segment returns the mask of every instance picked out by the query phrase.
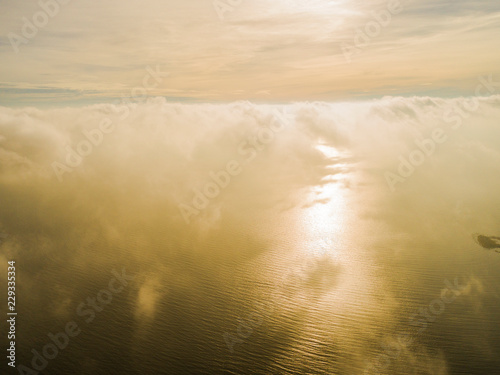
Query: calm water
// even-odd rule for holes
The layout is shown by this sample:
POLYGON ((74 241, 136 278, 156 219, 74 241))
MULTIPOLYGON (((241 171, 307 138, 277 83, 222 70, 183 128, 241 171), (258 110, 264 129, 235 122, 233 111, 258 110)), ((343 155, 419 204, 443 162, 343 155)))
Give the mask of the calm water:
MULTIPOLYGON (((370 361, 377 361, 387 345, 398 353, 383 373, 412 373, 402 369, 410 362, 416 373, 495 374, 500 367, 497 350, 500 343, 498 300, 500 255, 489 253, 478 246, 461 222, 462 217, 436 206, 422 207, 417 202, 391 212, 388 202, 370 202, 370 189, 362 186, 354 195, 335 182, 314 188, 302 206, 278 209, 248 211, 248 218, 221 226, 219 230, 200 238, 189 238, 158 227, 132 220, 120 246, 107 243, 99 233, 88 232, 68 225, 60 229, 68 233, 67 242, 53 243, 47 237, 45 246, 57 246, 61 253, 37 256, 36 251, 43 252, 38 238, 32 237, 29 244, 36 257, 19 256, 19 363, 30 364, 30 349, 40 349, 48 342, 47 333, 58 332, 70 320, 76 321, 83 331, 47 366, 46 374, 361 374, 370 361), (105 288, 112 277, 111 270, 123 268, 136 278, 87 324, 76 312, 77 305, 105 288), (447 279, 452 282, 456 278, 468 285, 466 292, 451 303, 419 334, 410 323, 410 317, 439 297, 447 279), (405 348, 394 346, 400 333, 410 333, 415 343, 405 348), (332 200, 314 203, 325 197, 332 200)), ((488 226, 484 212, 469 212, 469 219, 488 226)), ((435 201, 441 204, 446 197, 436 196, 435 201)))
MULTIPOLYGON (((500 374, 500 254, 484 249, 475 242, 472 234, 500 235, 499 186, 479 178, 470 186, 470 175, 429 168, 391 192, 367 156, 325 146, 314 149, 315 170, 304 173, 284 162, 274 170, 263 155, 213 202, 219 209, 195 218, 189 226, 182 220, 175 205, 162 198, 163 187, 170 190, 170 184, 157 185, 145 179, 114 180, 112 173, 102 180, 69 176, 65 183, 38 181, 18 190, 3 188, 6 198, 24 203, 5 207, 6 213, 19 218, 9 228, 9 235, 2 247, 3 257, 17 260, 18 284, 17 363, 31 367, 32 349, 39 351, 49 342, 48 333, 60 332, 69 320, 77 323, 82 332, 50 361, 42 374, 372 374, 500 374), (95 298, 122 269, 135 278, 110 300, 90 323, 76 309, 89 298, 95 298), (448 283, 462 285, 459 295, 447 290, 448 283), (439 181, 427 178, 427 173, 444 174, 439 181)), ((486 166, 487 176, 494 176, 495 168, 486 166)), ((471 169, 480 167, 471 160, 471 169)))

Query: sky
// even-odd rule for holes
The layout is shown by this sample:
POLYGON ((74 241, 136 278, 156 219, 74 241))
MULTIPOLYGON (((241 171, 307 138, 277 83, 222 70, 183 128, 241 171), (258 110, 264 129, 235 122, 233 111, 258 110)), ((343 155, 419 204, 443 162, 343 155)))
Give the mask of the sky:
POLYGON ((392 1, 315 0, 305 1, 275 0, 185 0, 181 1, 165 0, 126 1, 62 0, 56 6, 53 0, 29 1, 2 0, 0 4, 0 106, 45 106, 72 105, 112 102, 123 96, 130 96, 133 88, 141 88, 148 66, 161 71, 164 78, 155 88, 147 90, 147 96, 162 96, 175 102, 229 102, 239 100, 262 102, 323 101, 355 100, 393 95, 412 96, 427 95, 441 97, 472 96, 479 76, 487 74, 500 75, 500 55, 498 51, 498 36, 500 32, 500 3, 487 0, 436 0, 392 1), (26 22, 35 22, 36 31, 29 29, 26 22), (45 8, 51 15, 39 14, 45 8))

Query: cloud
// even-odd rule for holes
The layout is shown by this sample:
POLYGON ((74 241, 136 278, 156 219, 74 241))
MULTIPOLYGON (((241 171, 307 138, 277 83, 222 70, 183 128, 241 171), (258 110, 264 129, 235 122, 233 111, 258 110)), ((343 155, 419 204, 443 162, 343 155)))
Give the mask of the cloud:
MULTIPOLYGON (((455 174, 461 168, 467 168, 478 179, 494 180, 494 175, 477 173, 477 165, 495 170, 500 154, 493 140, 498 132, 494 122, 499 110, 499 97, 480 98, 480 109, 464 118, 462 126, 456 131, 442 118, 449 108, 465 108, 465 99, 440 99, 420 97, 409 98, 393 97, 362 103, 298 103, 280 106, 262 105, 240 102, 225 105, 195 104, 174 104, 158 98, 128 108, 105 104, 84 107, 41 110, 32 108, 14 109, 2 108, 0 112, 2 186, 34 184, 40 177, 46 185, 60 191, 91 176, 107 176, 106 181, 99 182, 109 190, 125 182, 143 190, 144 199, 151 199, 159 194, 170 203, 189 200, 190 189, 203 187, 211 172, 223 169, 230 160, 236 159, 245 171, 225 194, 231 200, 237 189, 251 192, 270 179, 282 180, 281 185, 265 185, 266 190, 270 192, 311 185, 326 177, 327 158, 315 147, 320 144, 347 151, 349 157, 364 158, 362 164, 372 172, 397 169, 399 155, 406 156, 415 147, 415 140, 430 137, 433 129, 441 127, 449 138, 409 181, 408 186, 420 183, 434 184, 431 164, 445 174, 455 174), (72 150, 77 152, 79 143, 87 141, 89 132, 95 131, 105 119, 113 124, 111 132, 103 135, 101 143, 92 147, 90 155, 82 157, 81 165, 64 174, 64 183, 56 184, 53 162, 65 163, 72 150), (285 130, 276 134, 268 145, 254 142, 261 129, 268 127, 284 114, 285 130), (257 155, 252 159, 254 148, 257 155)), ((446 183, 440 180, 437 188, 446 183)), ((222 204, 222 199, 215 206, 222 204)))
POLYGON ((364 2, 316 0, 308 3, 262 0, 242 3, 220 21, 211 2, 149 0, 138 5, 134 2, 69 2, 29 43, 20 45, 20 53, 15 53, 7 36, 12 32, 22 35, 23 17, 31 18, 39 9, 38 3, 2 3, 0 15, 0 55, 3 64, 0 89, 25 82, 79 94, 70 98, 26 91, 21 94, 6 89, 0 99, 4 105, 41 105, 47 102, 87 104, 119 97, 131 87, 137 86, 143 66, 164 64, 172 76, 158 88, 155 95, 203 100, 231 101, 241 99, 285 101, 310 99, 329 100, 375 97, 389 93, 400 95, 432 95, 453 96, 465 94, 473 88, 474 77, 485 72, 498 73, 499 62, 493 38, 498 32, 499 6, 491 2, 451 1, 403 1, 404 11, 392 17, 391 21, 350 64, 346 63, 341 43, 354 43, 357 31, 373 20, 373 12, 383 12, 389 2, 376 0, 364 2), (421 69, 430 59, 434 62, 431 68, 421 69))
MULTIPOLYGON (((163 328, 169 330, 172 323, 189 328, 191 320, 206 322, 215 316, 223 320, 242 307, 233 301, 226 301, 231 307, 219 311, 218 292, 224 293, 235 283, 235 273, 277 246, 273 234, 282 232, 285 251, 310 224, 317 231, 312 243, 325 253, 367 247, 364 256, 383 256, 396 262, 408 251, 423 264, 438 254, 452 263, 456 249, 466 246, 467 231, 496 234, 500 157, 499 138, 500 96, 480 97, 478 110, 468 113, 457 130, 443 118, 447 110, 467 109, 467 98, 444 99, 427 97, 387 97, 373 101, 349 103, 301 102, 283 105, 255 104, 243 101, 226 104, 178 104, 157 97, 128 107, 108 104, 48 109, 0 107, 0 225, 9 235, 0 257, 22 259, 20 294, 26 296, 41 315, 57 318, 74 311, 77 292, 102 288, 117 260, 142 282, 131 286, 132 301, 123 307, 118 296, 113 309, 131 309, 131 316, 144 322, 158 322, 157 316, 165 317, 163 328), (417 147, 415 141, 429 138, 435 128, 442 128, 448 138, 392 193, 383 175, 388 171, 397 172, 400 157, 406 158, 417 147), (219 193, 185 223, 179 204, 195 207, 194 199, 217 181, 213 174, 224 175, 230 161, 236 161, 242 171, 219 184, 219 193), (60 180, 53 169, 54 161, 67 165, 68 155, 84 150, 84 142, 91 146, 60 180), (457 203, 467 215, 460 229, 444 230, 443 223, 454 223, 457 203), (332 219, 329 202, 339 198, 334 219, 347 221, 321 231, 332 219), (54 274, 50 289, 38 282, 54 274), (96 133, 104 121, 111 122, 107 132, 96 133), (349 233, 361 242, 344 242, 349 233), (338 228, 338 238, 330 241, 328 236, 338 228), (202 310, 204 318, 191 315, 202 310), (366 229, 366 219, 374 226, 366 229), (46 307, 47 299, 55 302, 46 307)), ((339 273, 336 264, 320 263, 304 279, 321 304, 333 293, 347 312, 351 308, 345 288, 362 285, 369 289, 376 284, 363 284, 367 273, 350 270, 351 264, 343 265, 339 273)), ((446 374, 447 366, 444 355, 419 349, 402 354, 403 361, 422 361, 428 373, 446 374)), ((397 308, 397 300, 390 290, 380 304, 375 324, 358 329, 378 338, 377 329, 385 329, 388 315, 397 308)), ((471 278, 465 300, 481 311, 482 304, 475 293, 483 290, 482 280, 471 278)), ((151 339, 147 324, 139 326, 135 334, 147 341, 151 339)), ((254 300, 251 288, 239 297, 254 300)), ((205 331, 193 331, 194 341, 205 331)), ((279 320, 273 327, 279 331, 279 320)))

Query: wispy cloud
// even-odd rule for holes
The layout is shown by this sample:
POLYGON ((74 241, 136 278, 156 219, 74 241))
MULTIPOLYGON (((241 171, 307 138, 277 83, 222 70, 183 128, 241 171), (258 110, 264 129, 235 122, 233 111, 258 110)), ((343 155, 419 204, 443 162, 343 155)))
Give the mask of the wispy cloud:
MULTIPOLYGON (((500 28, 500 6, 492 2, 452 1, 401 1, 403 9, 352 64, 346 64, 339 45, 354 38, 356 30, 363 27, 374 15, 387 7, 387 1, 352 2, 319 0, 305 3, 261 0, 243 3, 221 23, 210 2, 201 3, 191 0, 183 2, 149 0, 140 4, 133 2, 69 2, 28 44, 20 46, 20 52, 15 54, 7 36, 11 31, 22 35, 23 17, 32 17, 39 5, 28 3, 4 3, 0 18, 0 56, 2 60, 1 81, 11 83, 27 82, 52 87, 62 87, 82 93, 82 100, 96 94, 104 98, 113 97, 120 88, 133 87, 143 65, 167 64, 172 76, 159 88, 158 95, 194 98, 198 100, 231 100, 244 98, 258 100, 345 99, 388 94, 383 85, 392 87, 394 94, 401 94, 428 83, 428 90, 415 90, 419 93, 449 92, 456 95, 468 88, 479 70, 497 73, 500 60, 496 51, 495 38, 500 28), (409 82, 400 81, 399 77, 411 72, 413 79, 409 82)), ((20 97, 4 90, 4 104, 9 104, 20 97)), ((23 102, 38 101, 30 92, 25 92, 23 102)))

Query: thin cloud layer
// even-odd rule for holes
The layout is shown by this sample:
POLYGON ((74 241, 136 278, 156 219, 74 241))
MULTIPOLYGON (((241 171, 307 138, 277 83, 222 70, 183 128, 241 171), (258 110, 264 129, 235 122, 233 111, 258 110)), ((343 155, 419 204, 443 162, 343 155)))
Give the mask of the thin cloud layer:
POLYGON ((170 1, 149 0, 145 2, 60 2, 58 11, 30 39, 23 36, 23 28, 42 8, 37 2, 3 3, 0 15, 0 57, 3 63, 0 78, 0 100, 3 105, 48 105, 55 101, 79 104, 102 102, 112 98, 118 98, 139 83, 145 66, 159 64, 171 74, 153 94, 185 101, 230 101, 244 99, 265 101, 314 100, 343 100, 378 97, 382 95, 422 95, 445 96, 468 95, 473 90, 476 77, 486 72, 498 74, 499 59, 495 42, 499 27, 500 7, 493 1, 369 1, 363 2, 318 0, 309 2, 257 0, 229 7, 221 21, 214 7, 214 1, 170 1), (347 59, 344 45, 361 51, 347 59), (387 19, 387 9, 397 6, 399 10, 387 19), (358 37, 359 30, 371 36, 358 37), (13 34, 25 39, 20 43, 13 34), (366 29, 371 22, 372 32, 366 29))

